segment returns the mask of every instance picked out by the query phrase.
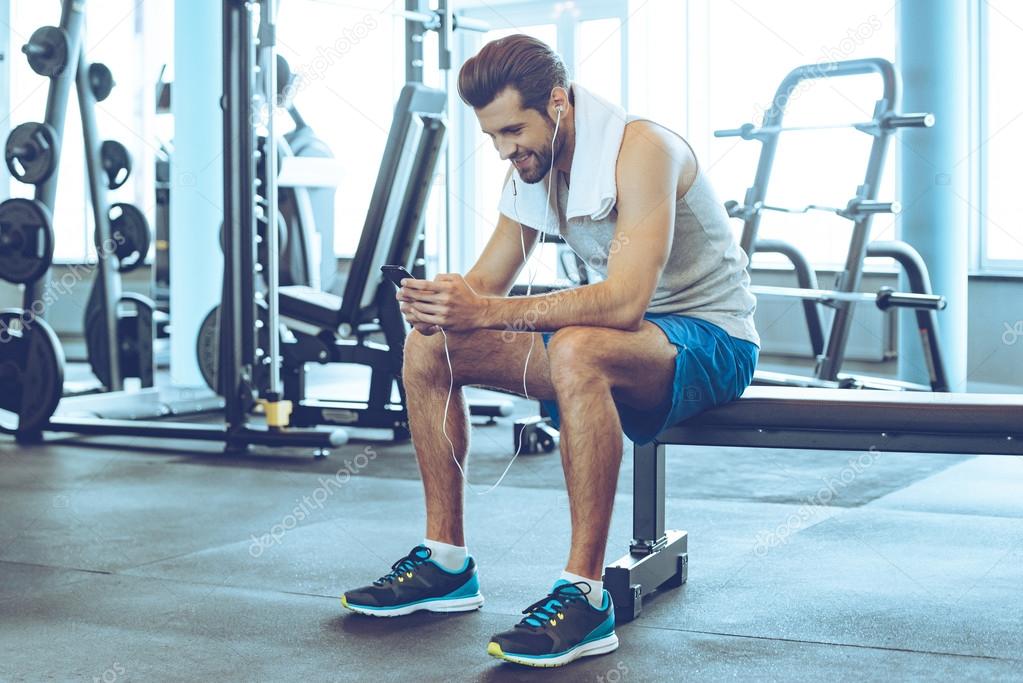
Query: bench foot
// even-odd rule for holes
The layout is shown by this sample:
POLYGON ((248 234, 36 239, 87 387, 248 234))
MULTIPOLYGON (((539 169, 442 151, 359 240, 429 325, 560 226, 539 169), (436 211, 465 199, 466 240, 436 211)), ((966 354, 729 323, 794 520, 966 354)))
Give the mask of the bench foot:
POLYGON ((614 605, 617 624, 631 621, 639 616, 642 610, 643 597, 656 591, 679 587, 687 580, 688 566, 688 536, 686 531, 668 530, 662 542, 657 544, 656 550, 642 555, 631 552, 606 568, 603 576, 604 586, 611 595, 614 605))

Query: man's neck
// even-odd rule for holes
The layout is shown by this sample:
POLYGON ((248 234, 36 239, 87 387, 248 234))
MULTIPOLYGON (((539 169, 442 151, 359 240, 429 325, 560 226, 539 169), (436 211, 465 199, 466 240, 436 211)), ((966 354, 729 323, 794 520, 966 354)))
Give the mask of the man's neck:
POLYGON ((559 132, 559 136, 564 135, 563 140, 565 141, 555 161, 555 169, 565 174, 567 180, 569 179, 574 156, 575 140, 575 132, 574 121, 571 119, 564 121, 559 132))

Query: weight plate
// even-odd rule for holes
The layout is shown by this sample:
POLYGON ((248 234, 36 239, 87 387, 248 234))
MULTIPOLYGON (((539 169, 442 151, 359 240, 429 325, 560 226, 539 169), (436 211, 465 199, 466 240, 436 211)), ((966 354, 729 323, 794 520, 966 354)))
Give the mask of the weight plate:
POLYGON ((220 307, 216 306, 205 317, 200 327, 197 342, 197 358, 200 370, 204 380, 209 387, 220 395, 218 374, 219 340, 219 315, 220 307))
MULTIPOLYGON (((107 249, 111 248, 119 263, 119 271, 129 272, 141 266, 150 249, 151 241, 151 230, 145 215, 134 205, 126 203, 115 203, 110 208, 108 214, 110 222, 112 245, 107 245, 107 249)), ((104 251, 104 247, 99 242, 98 231, 95 236, 97 249, 104 251)))
POLYGON ((70 47, 67 35, 62 28, 50 26, 44 26, 36 30, 22 50, 26 55, 30 66, 37 74, 51 78, 59 76, 67 66, 70 47))
POLYGON ((115 84, 112 73, 108 67, 102 63, 97 62, 90 64, 88 72, 90 87, 97 102, 102 102, 109 96, 115 84))
POLYGON ((45 205, 35 199, 13 198, 0 203, 0 278, 16 284, 22 284, 34 281, 43 275, 52 263, 54 243, 51 213, 45 205))
MULTIPOLYGON (((196 347, 198 364, 204 380, 209 387, 221 395, 218 370, 219 360, 219 319, 220 307, 216 306, 207 315, 200 326, 196 347)), ((269 350, 269 340, 268 327, 265 323, 267 311, 267 305, 261 301, 258 305, 259 318, 265 322, 259 329, 258 340, 258 347, 265 352, 269 350)), ((263 390, 268 384, 265 366, 257 360, 254 373, 255 386, 263 390)))
POLYGON ((56 168, 58 157, 58 145, 56 133, 52 127, 45 123, 30 122, 19 125, 9 135, 5 149, 5 160, 11 175, 21 182, 28 184, 40 184, 48 180, 56 168))
MULTIPOLYGON (((289 237, 289 228, 287 222, 283 213, 279 209, 278 214, 278 232, 279 252, 283 254, 287 246, 289 237)), ((257 223, 260 240, 257 257, 260 263, 266 263, 265 234, 265 222, 260 219, 257 223)), ((220 223, 219 240, 219 245, 223 254, 225 240, 224 223, 220 223)))
MULTIPOLYGON (((145 296, 130 293, 121 297, 118 307, 117 328, 120 372, 122 379, 132 377, 142 377, 143 371, 151 371, 154 330, 153 319, 155 304, 145 296)), ((98 307, 87 314, 85 333, 87 354, 92 371, 104 387, 110 387, 112 376, 108 357, 106 320, 98 307)))
POLYGON ((102 142, 100 152, 101 162, 108 179, 108 188, 113 190, 122 186, 130 176, 132 168, 132 161, 131 156, 126 147, 119 142, 112 140, 102 142))
MULTIPOLYGON (((257 228, 260 239, 257 249, 257 257, 260 263, 264 264, 268 264, 268 256, 266 234, 266 222, 261 220, 257 222, 257 228)), ((277 215, 278 237, 278 254, 284 254, 287 246, 288 238, 288 227, 283 214, 279 210, 277 215)))
POLYGON ((27 314, 21 309, 0 309, 0 387, 0 410, 13 414, 0 416, 0 430, 12 433, 32 433, 42 428, 53 414, 62 396, 64 377, 64 355, 57 336, 45 320, 27 314))

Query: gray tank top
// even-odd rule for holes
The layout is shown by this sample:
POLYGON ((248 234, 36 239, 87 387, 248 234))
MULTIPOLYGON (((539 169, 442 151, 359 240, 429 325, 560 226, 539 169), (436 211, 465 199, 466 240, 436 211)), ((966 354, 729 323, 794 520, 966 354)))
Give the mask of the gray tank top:
MULTIPOLYGON (((718 200, 700 165, 690 189, 676 202, 674 235, 669 256, 646 312, 679 314, 705 320, 720 327, 731 336, 761 345, 753 320, 756 301, 749 289, 748 258, 735 240, 725 208, 718 200)), ((604 279, 607 275, 607 263, 617 221, 617 210, 613 208, 605 219, 595 220, 587 216, 566 220, 568 189, 562 173, 557 172, 557 200, 559 232, 571 248, 604 279)))

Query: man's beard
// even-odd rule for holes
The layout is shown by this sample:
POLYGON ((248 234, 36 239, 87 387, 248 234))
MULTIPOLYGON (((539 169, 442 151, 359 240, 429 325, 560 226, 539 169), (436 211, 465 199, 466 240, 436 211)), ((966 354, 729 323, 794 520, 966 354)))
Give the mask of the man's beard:
MULTIPOLYGON (((552 154, 551 149, 553 138, 554 126, 552 121, 548 120, 548 127, 549 139, 540 150, 531 150, 525 158, 531 161, 531 164, 525 168, 521 169, 516 166, 519 175, 524 182, 528 184, 534 184, 543 180, 551 170, 552 166, 552 154)), ((560 151, 559 147, 556 151, 560 151)))

